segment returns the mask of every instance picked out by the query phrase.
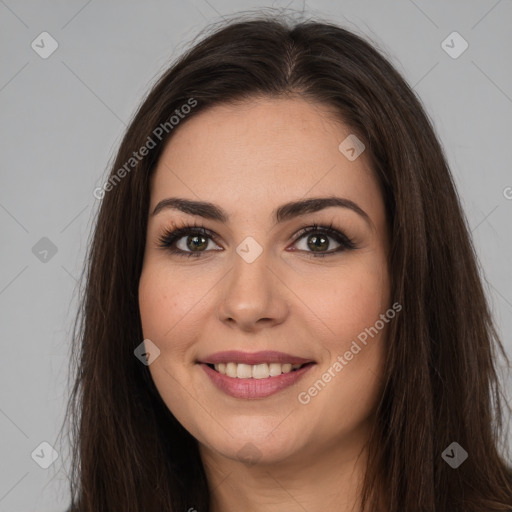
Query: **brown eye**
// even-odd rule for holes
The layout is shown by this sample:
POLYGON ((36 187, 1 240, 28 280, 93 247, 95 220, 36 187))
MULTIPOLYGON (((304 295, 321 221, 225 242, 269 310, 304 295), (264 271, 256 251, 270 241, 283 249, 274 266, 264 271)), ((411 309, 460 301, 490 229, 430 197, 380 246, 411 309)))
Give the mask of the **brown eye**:
POLYGON ((215 236, 212 232, 202 227, 193 226, 195 227, 184 227, 164 233, 159 239, 159 246, 175 254, 188 257, 192 256, 196 257, 207 251, 206 249, 215 236))
POLYGON ((186 237, 186 247, 192 251, 201 251, 207 247, 208 245, 208 239, 205 237, 201 235, 195 235, 191 236, 186 237))
POLYGON ((302 243, 302 247, 298 249, 313 256, 326 256, 356 248, 354 242, 341 232, 331 226, 319 226, 315 225, 301 230, 295 240, 302 243), (338 245, 327 251, 332 245, 331 239, 338 245), (301 242, 304 238, 304 243, 301 242))
POLYGON ((321 234, 320 236, 312 235, 308 236, 307 241, 308 247, 313 251, 328 249, 329 245, 329 241, 327 236, 321 234))
MULTIPOLYGON (((171 231, 166 231, 159 239, 159 246, 179 256, 192 257, 198 257, 213 250, 223 250, 215 241, 217 235, 201 226, 185 226, 171 231), (215 249, 208 249, 210 241, 218 247, 215 249)), ((331 255, 356 248, 355 243, 344 234, 331 226, 319 226, 315 224, 300 231, 295 238, 295 245, 299 241, 305 240, 303 247, 299 247, 299 251, 314 257, 319 257, 331 255), (332 248, 333 242, 338 245, 332 248)))

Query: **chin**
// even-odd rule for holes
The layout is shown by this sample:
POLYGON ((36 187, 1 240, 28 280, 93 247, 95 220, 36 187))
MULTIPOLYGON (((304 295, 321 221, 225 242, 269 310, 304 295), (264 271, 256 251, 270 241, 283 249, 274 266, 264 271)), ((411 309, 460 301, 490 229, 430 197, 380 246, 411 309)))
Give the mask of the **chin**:
POLYGON ((264 432, 261 429, 247 430, 242 434, 232 437, 223 432, 223 439, 206 439, 207 443, 201 443, 206 445, 211 449, 223 456, 234 461, 243 462, 249 466, 258 465, 276 464, 298 455, 308 443, 304 440, 296 439, 292 432, 282 430, 280 433, 269 431, 267 424, 264 432))

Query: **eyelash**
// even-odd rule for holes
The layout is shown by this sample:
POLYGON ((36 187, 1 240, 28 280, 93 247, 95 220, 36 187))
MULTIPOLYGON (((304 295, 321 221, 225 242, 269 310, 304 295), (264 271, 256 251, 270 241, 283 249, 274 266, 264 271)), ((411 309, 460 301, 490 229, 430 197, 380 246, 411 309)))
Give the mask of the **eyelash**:
MULTIPOLYGON (((168 251, 181 257, 199 257, 207 251, 183 251, 174 247, 174 243, 186 235, 200 235, 206 238, 212 239, 215 243, 216 234, 200 225, 195 224, 193 225, 185 225, 172 230, 166 230, 158 239, 158 246, 168 251)), ((320 233, 328 236, 334 239, 341 246, 331 252, 318 253, 311 251, 306 251, 312 258, 323 257, 333 255, 348 250, 356 249, 356 244, 349 238, 345 234, 334 228, 332 223, 328 225, 317 225, 316 223, 311 226, 301 229, 293 239, 294 244, 308 234, 313 233, 320 233)))

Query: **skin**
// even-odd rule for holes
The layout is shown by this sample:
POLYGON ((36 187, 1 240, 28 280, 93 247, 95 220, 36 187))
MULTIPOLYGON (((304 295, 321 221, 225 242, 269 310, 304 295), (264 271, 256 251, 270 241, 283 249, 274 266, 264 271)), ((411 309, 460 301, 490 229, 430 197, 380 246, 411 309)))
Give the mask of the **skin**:
MULTIPOLYGON (((298 401, 298 394, 307 390, 350 348, 352 341, 391 307, 388 263, 389 238, 383 198, 365 152, 350 162, 337 147, 352 132, 321 105, 296 98, 279 99, 255 99, 242 104, 215 106, 192 117, 178 127, 164 150, 151 180, 147 238, 139 291, 139 303, 144 336, 160 347, 160 356, 148 367, 162 399, 181 424, 197 439, 211 491, 213 512, 256 511, 359 511, 358 494, 366 463, 366 444, 381 390, 387 325, 305 405, 298 401), (223 350, 277 350, 313 360, 317 363, 295 384, 265 399, 232 398, 217 389, 196 361, 223 350), (160 247, 157 240, 166 230, 184 222, 203 226, 218 235, 218 241, 207 238, 208 246, 199 257, 179 257, 160 247), (331 207, 275 225, 270 213, 280 205, 293 200, 334 195, 355 201, 369 216, 371 223, 349 208, 331 207), (357 243, 357 248, 317 258, 307 242, 313 232, 294 241, 294 234, 311 225, 330 225, 357 243), (168 196, 213 202, 227 211, 231 219, 225 224, 167 208, 152 216, 155 206, 168 196), (248 235, 254 238, 264 251, 249 265, 235 250, 248 235), (254 455, 250 464, 240 458, 250 442, 254 455)), ((181 249, 191 251, 185 235, 178 244, 181 249)), ((340 246, 331 237, 325 253, 340 246)))

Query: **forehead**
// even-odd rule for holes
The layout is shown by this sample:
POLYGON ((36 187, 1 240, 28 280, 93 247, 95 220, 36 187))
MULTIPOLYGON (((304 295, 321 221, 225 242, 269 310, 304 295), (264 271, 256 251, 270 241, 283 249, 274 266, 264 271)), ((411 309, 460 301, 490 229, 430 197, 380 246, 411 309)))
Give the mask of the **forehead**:
POLYGON ((340 195, 364 204, 370 209, 370 204, 381 200, 376 180, 370 167, 368 155, 363 152, 356 160, 349 161, 339 149, 339 145, 351 134, 350 128, 337 119, 327 107, 296 98, 251 100, 240 104, 218 105, 197 114, 178 127, 164 149, 152 178, 151 195, 151 207, 166 197, 179 195, 223 204, 228 211, 235 211, 245 205, 257 210, 266 211, 268 206, 307 196, 340 195))

